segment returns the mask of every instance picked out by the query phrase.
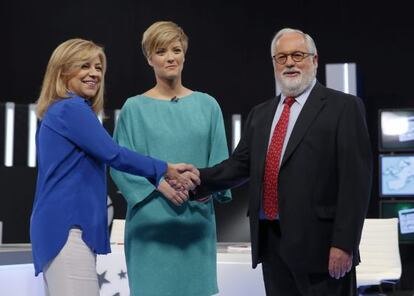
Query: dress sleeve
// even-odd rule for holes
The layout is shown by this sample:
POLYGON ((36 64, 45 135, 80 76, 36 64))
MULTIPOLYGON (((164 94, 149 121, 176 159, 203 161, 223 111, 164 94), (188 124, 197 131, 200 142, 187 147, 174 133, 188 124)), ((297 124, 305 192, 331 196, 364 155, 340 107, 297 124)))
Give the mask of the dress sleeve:
MULTIPOLYGON (((146 199, 150 195, 155 192, 156 187, 147 180, 147 179, 129 174, 123 173, 111 167, 110 174, 114 182, 122 193, 127 202, 129 207, 133 207, 140 202, 146 199)), ((134 139, 134 134, 133 125, 133 116, 131 113, 133 107, 127 103, 123 107, 118 118, 118 119, 114 133, 114 139, 117 143, 134 151, 138 151, 142 153, 149 153, 141 140, 138 144, 134 139)))
MULTIPOLYGON (((208 163, 208 167, 213 166, 228 158, 228 146, 225 132, 223 116, 220 107, 218 103, 214 99, 214 109, 212 113, 211 126, 211 144, 209 158, 208 163)), ((213 197, 220 202, 229 202, 232 198, 230 190, 226 190, 228 191, 224 191, 213 193, 213 197)))
POLYGON ((139 154, 118 145, 113 140, 99 121, 97 117, 90 107, 83 101, 74 99, 70 99, 71 101, 61 103, 53 109, 43 121, 44 124, 70 141, 76 146, 86 153, 100 161, 109 165, 119 170, 144 177, 156 187, 167 168, 166 162, 139 154))
POLYGON ((245 123, 241 139, 236 148, 229 158, 214 166, 200 169, 200 174, 201 184, 196 188, 196 192, 192 198, 195 199, 204 197, 214 192, 221 191, 225 189, 237 187, 247 182, 250 178, 250 153, 249 142, 252 137, 251 131, 252 119, 254 116, 255 108, 249 114, 245 123))

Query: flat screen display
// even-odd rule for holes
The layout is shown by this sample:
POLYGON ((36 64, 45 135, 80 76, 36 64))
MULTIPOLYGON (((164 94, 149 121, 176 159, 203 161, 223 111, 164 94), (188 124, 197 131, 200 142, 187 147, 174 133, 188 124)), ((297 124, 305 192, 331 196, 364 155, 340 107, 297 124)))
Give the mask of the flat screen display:
POLYGON ((379 147, 380 151, 396 152, 397 151, 414 152, 414 109, 383 109, 379 111, 379 147))
POLYGON ((402 201, 382 201, 380 210, 381 218, 399 218, 399 241, 402 243, 414 243, 414 201, 402 201))
POLYGON ((379 175, 380 193, 381 197, 393 197, 400 198, 402 197, 406 199, 411 198, 414 200, 414 153, 412 154, 404 154, 382 155, 379 156, 379 168, 380 170, 379 175))

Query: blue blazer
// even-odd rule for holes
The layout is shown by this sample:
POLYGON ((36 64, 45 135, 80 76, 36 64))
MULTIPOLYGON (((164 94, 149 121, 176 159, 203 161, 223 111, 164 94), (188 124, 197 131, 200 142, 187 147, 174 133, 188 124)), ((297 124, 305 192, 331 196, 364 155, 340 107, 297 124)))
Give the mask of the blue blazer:
POLYGON ((83 232, 82 238, 92 251, 98 254, 105 254, 110 252, 109 237, 107 223, 107 208, 106 163, 118 170, 145 177, 156 186, 168 168, 166 162, 158 160, 138 154, 116 144, 111 137, 102 126, 87 99, 71 94, 69 98, 59 100, 50 106, 39 126, 36 137, 38 168, 38 173, 35 197, 31 219, 30 233, 35 271, 36 276, 40 273, 45 265, 57 255, 65 244, 68 236, 69 229, 74 226, 80 227, 83 232))

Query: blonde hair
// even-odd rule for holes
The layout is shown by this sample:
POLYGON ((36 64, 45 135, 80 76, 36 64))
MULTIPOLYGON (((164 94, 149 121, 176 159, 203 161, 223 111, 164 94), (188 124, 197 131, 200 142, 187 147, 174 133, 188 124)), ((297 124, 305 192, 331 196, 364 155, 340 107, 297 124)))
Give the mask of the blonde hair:
POLYGON ((186 53, 188 46, 188 38, 183 29, 173 22, 169 21, 158 21, 153 24, 147 28, 143 35, 141 44, 143 53, 146 58, 150 58, 151 56, 156 50, 158 48, 166 46, 176 41, 180 41, 184 51, 184 55, 186 53))
POLYGON ((104 81, 104 76, 106 69, 106 57, 102 47, 90 41, 77 38, 68 40, 62 43, 55 49, 50 58, 43 81, 39 99, 37 100, 36 113, 39 119, 43 117, 49 106, 53 103, 59 100, 68 98, 68 90, 67 85, 68 81, 76 75, 84 63, 98 56, 102 65, 102 79, 98 90, 95 96, 90 98, 91 106, 95 113, 99 113, 103 111, 104 81))

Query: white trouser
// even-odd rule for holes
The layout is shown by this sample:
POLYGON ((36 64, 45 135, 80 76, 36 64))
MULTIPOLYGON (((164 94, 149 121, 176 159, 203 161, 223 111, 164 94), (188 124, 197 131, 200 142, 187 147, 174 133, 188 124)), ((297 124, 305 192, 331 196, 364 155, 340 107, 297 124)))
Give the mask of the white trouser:
POLYGON ((58 255, 44 268, 43 272, 46 295, 51 296, 99 296, 99 288, 96 270, 96 256, 84 242, 82 239, 82 231, 77 228, 72 228, 69 233, 67 242, 58 255))

